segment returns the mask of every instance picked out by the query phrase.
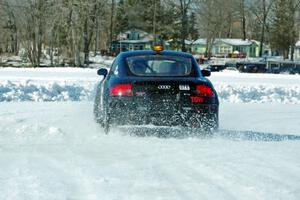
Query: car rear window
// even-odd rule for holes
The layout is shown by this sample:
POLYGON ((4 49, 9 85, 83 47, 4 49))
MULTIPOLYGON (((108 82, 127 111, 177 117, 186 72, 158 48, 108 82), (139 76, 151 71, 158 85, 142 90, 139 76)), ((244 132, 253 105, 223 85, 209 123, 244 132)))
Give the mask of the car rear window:
POLYGON ((138 56, 128 57, 126 60, 129 67, 129 69, 131 73, 137 76, 188 76, 191 74, 192 68, 192 62, 190 58, 176 56, 154 55, 148 55, 144 56, 138 56))

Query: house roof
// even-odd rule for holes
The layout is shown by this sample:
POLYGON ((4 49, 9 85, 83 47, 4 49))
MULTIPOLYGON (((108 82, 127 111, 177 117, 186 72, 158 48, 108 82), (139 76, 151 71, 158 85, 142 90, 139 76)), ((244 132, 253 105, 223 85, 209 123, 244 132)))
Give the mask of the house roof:
POLYGON ((194 42, 190 40, 185 40, 185 44, 190 45, 194 42))
POLYGON ((199 39, 198 39, 193 42, 193 44, 204 45, 205 45, 207 40, 205 39, 201 39, 203 38, 199 39))
POLYGON ((236 39, 229 39, 225 38, 227 39, 221 39, 219 40, 230 45, 235 46, 248 46, 252 44, 252 41, 247 39, 248 40, 236 39))
POLYGON ((148 40, 120 40, 117 42, 126 43, 136 44, 141 43, 148 43, 152 41, 148 40))
MULTIPOLYGON (((181 40, 177 39, 173 40, 175 39, 169 39, 171 40, 167 40, 165 43, 166 45, 170 45, 170 43, 176 42, 180 42, 181 44, 181 40)), ((185 40, 185 44, 188 45, 194 44, 193 43, 193 41, 189 40, 185 40)))
POLYGON ((260 42, 256 40, 251 40, 253 43, 259 46, 260 44, 260 42))
POLYGON ((128 37, 130 35, 134 34, 138 34, 139 36, 138 38, 141 40, 147 40, 152 41, 154 40, 154 36, 151 34, 141 30, 137 29, 130 29, 132 30, 128 30, 124 32, 118 34, 117 38, 119 39, 117 40, 129 40, 128 37))
MULTIPOLYGON (((221 38, 216 38, 215 41, 215 43, 221 42, 225 43, 229 45, 236 46, 248 46, 254 43, 256 44, 257 41, 248 40, 247 38, 247 40, 237 39, 221 38)), ((193 44, 204 45, 206 44, 207 40, 203 38, 202 38, 195 40, 193 43, 193 44)))

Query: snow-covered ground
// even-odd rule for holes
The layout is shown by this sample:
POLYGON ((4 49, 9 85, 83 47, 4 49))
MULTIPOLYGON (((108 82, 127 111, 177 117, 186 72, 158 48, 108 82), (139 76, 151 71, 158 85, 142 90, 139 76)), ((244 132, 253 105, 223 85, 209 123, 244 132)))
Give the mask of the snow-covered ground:
POLYGON ((181 134, 172 134, 179 130, 171 129, 148 130, 141 127, 137 129, 114 128, 109 136, 104 135, 102 129, 94 122, 92 112, 92 102, 94 86, 99 79, 95 69, 56 68, 52 69, 7 69, 0 69, 0 131, 0 199, 59 199, 63 200, 92 199, 112 200, 117 199, 161 199, 165 200, 208 199, 300 199, 300 98, 299 94, 300 76, 227 73, 213 73, 211 79, 219 92, 222 102, 220 106, 220 131, 210 138, 187 136, 185 130, 181 130, 181 134), (145 130, 150 137, 140 136, 145 130), (264 103, 267 97, 272 103, 264 103))
MULTIPOLYGON (((141 137, 130 135, 130 131, 113 130, 112 134, 105 136, 102 131, 94 122, 92 116, 92 102, 24 102, 22 103, 2 103, 0 107, 0 199, 109 199, 220 199, 293 199, 298 200, 300 196, 300 127, 299 123, 300 105, 270 105, 238 104, 224 103, 221 107, 221 131, 212 138, 190 137, 141 137)), ((167 131, 171 134, 172 130, 167 131)))

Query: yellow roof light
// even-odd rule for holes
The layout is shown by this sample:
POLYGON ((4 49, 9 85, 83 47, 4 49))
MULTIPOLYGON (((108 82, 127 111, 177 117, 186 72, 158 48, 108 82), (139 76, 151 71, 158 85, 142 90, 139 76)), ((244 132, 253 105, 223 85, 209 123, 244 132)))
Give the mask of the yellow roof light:
POLYGON ((163 51, 164 49, 162 45, 154 45, 153 48, 154 51, 163 51))

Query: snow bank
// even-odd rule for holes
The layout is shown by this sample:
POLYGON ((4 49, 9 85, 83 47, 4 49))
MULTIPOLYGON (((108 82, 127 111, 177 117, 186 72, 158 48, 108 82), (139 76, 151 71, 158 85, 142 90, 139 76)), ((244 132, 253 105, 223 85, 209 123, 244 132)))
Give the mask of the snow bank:
POLYGON ((44 83, 39 83, 28 81, 22 82, 18 82, 7 81, 0 83, 0 102, 19 101, 39 101, 37 102, 44 101, 75 101, 92 100, 95 83, 78 83, 58 82, 52 81, 44 83))
MULTIPOLYGON (((66 82, 52 81, 41 83, 33 82, 29 80, 24 82, 16 82, 8 81, 0 82, 0 102, 17 101, 73 101, 92 100, 94 96, 94 90, 97 81, 93 82, 89 81, 85 82, 66 82)), ((285 87, 279 86, 274 86, 254 85, 246 86, 240 85, 240 86, 221 83, 217 83, 215 86, 221 102, 242 103, 277 103, 296 104, 300 104, 300 86, 285 87)))
POLYGON ((273 86, 255 85, 245 86, 241 85, 239 86, 235 85, 223 84, 215 84, 216 89, 218 93, 219 97, 222 102, 239 103, 277 103, 296 104, 300 104, 300 86, 285 87, 281 86, 273 86))
POLYGON ((256 74, 242 73, 238 73, 234 72, 220 73, 212 73, 210 79, 214 85, 219 95, 220 100, 223 102, 238 103, 236 102, 245 103, 275 103, 296 104, 300 104, 300 76, 298 75, 269 74, 256 74))
POLYGON ((96 69, 68 68, 0 68, 0 102, 21 101, 77 101, 92 100, 94 95, 94 88, 96 84, 101 78, 96 73, 96 69))
MULTIPOLYGON (((94 97, 95 86, 102 78, 96 75, 96 69, 61 68, 25 69, 6 68, 0 70, 0 102, 19 101, 91 101, 94 97)), ((213 73, 211 79, 219 95, 221 102, 240 103, 273 103, 300 104, 300 76, 260 74, 223 73, 213 73)))

